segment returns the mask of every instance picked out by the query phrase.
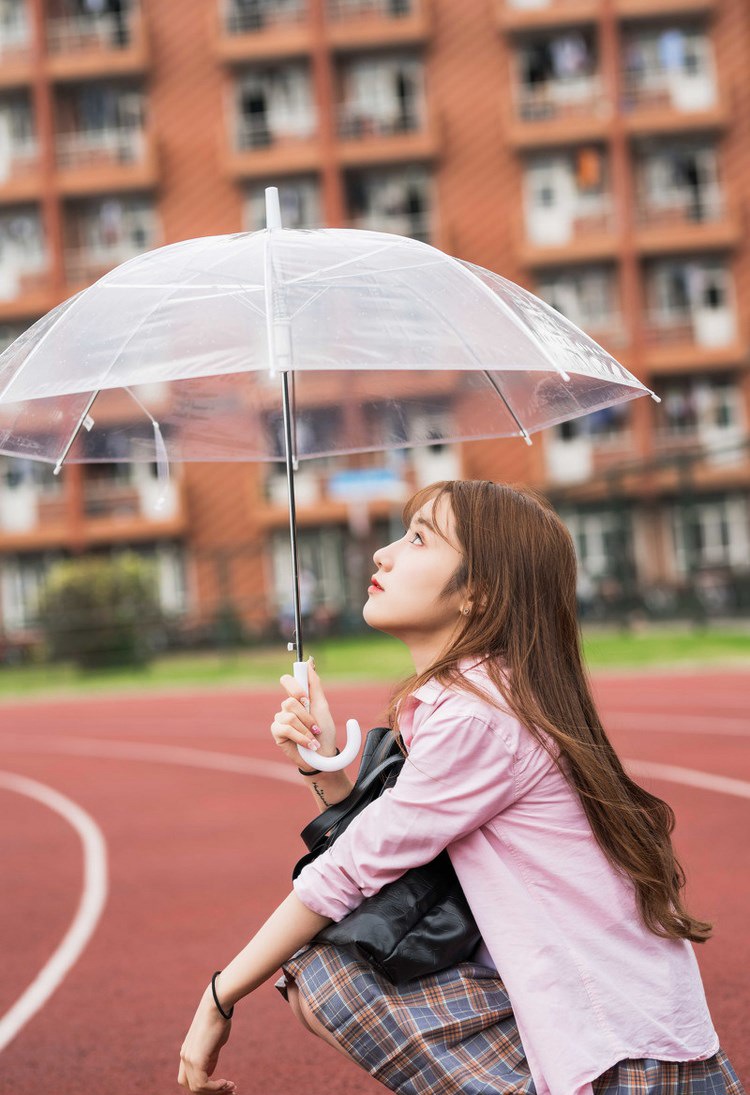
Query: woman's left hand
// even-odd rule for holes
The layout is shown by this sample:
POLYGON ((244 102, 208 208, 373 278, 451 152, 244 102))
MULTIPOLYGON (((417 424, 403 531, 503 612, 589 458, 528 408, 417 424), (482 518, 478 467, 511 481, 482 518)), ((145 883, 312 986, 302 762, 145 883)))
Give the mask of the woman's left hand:
POLYGON ((231 1020, 225 1020, 217 1010, 209 984, 201 1000, 180 1051, 180 1065, 177 1082, 192 1093, 207 1095, 219 1092, 236 1095, 235 1083, 227 1079, 209 1080, 216 1068, 220 1050, 228 1041, 231 1030, 231 1020))

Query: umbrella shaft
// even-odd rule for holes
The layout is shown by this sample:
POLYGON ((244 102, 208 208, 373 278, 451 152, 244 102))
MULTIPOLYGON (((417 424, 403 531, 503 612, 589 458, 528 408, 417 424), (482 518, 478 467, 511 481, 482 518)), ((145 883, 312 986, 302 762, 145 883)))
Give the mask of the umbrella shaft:
POLYGON ((295 621, 295 635, 296 661, 303 662, 303 645, 301 625, 298 555, 296 521, 296 511, 292 457, 292 421, 289 390, 289 372, 285 370, 282 374, 283 418, 286 466, 289 506, 294 615, 295 621))

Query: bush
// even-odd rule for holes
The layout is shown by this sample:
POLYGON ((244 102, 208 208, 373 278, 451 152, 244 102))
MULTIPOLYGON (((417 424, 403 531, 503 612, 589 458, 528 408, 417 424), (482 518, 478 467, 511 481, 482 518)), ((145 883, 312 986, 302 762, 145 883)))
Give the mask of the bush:
POLYGON ((83 669, 143 665, 149 661, 154 651, 156 634, 163 625, 159 601, 155 566, 135 553, 125 553, 114 558, 91 557, 60 562, 50 569, 39 604, 40 624, 45 634, 49 656, 54 659, 72 660, 83 669))

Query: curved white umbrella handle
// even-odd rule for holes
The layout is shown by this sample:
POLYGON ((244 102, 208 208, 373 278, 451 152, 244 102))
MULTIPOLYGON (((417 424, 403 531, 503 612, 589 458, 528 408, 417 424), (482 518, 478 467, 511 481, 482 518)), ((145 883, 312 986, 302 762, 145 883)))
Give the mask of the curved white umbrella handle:
MULTIPOLYGON (((349 719, 346 724, 347 738, 346 745, 340 753, 332 757, 320 756, 314 751, 298 745, 298 751, 304 763, 311 767, 328 772, 341 770, 354 760, 358 755, 361 745, 362 737, 359 723, 354 719, 349 719)), ((302 686, 306 695, 309 696, 308 665, 306 661, 301 662, 295 661, 293 665, 293 674, 295 678, 302 686)))

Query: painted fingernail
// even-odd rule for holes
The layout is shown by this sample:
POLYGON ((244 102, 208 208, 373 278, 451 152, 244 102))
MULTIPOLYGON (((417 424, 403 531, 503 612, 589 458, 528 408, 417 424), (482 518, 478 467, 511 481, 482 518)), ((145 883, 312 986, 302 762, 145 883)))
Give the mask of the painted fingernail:
POLYGON ((312 732, 318 736, 321 732, 320 728, 316 725, 314 724, 312 727, 312 732))
POLYGON ((309 747, 313 750, 316 751, 320 748, 320 743, 316 740, 312 740, 309 747))

